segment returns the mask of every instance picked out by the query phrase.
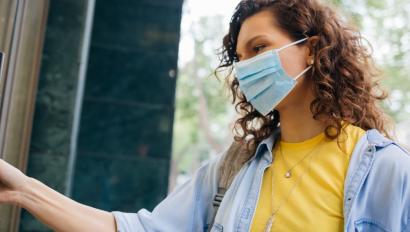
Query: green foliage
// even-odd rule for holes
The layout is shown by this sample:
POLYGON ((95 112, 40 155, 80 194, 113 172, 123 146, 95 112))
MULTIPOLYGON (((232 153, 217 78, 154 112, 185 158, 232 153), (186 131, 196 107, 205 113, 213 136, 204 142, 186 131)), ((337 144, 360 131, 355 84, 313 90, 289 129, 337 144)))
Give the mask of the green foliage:
POLYGON ((341 3, 341 8, 353 15, 359 24, 361 29, 372 41, 377 64, 384 72, 384 78, 381 85, 384 86, 391 92, 391 96, 388 101, 382 103, 383 108, 393 117, 396 122, 402 121, 408 118, 410 111, 409 96, 410 88, 410 23, 410 2, 406 0, 368 0, 364 1, 358 0, 346 0, 341 3))
POLYGON ((199 162, 209 158, 209 154, 219 152, 229 138, 229 109, 231 109, 224 84, 224 80, 219 80, 212 74, 217 65, 216 60, 217 49, 221 46, 222 36, 224 34, 221 15, 212 17, 201 18, 191 26, 188 32, 192 39, 194 55, 193 59, 181 67, 179 71, 177 90, 174 130, 173 158, 179 160, 178 165, 179 172, 188 172, 193 171, 199 162))

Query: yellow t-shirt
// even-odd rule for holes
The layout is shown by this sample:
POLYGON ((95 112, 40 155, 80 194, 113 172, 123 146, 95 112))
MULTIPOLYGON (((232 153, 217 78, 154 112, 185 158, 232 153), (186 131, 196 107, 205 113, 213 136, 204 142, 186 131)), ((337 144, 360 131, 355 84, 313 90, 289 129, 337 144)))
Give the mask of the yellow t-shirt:
POLYGON ((280 207, 276 214, 271 231, 302 231, 306 232, 313 231, 343 231, 343 198, 344 182, 351 154, 357 142, 366 132, 362 129, 350 124, 345 124, 346 135, 342 131, 339 136, 340 150, 336 140, 327 139, 324 132, 300 143, 291 143, 280 141, 272 152, 274 157, 272 165, 265 170, 260 194, 256 210, 251 227, 251 232, 259 232, 264 230, 266 223, 274 210, 280 207), (298 163, 291 171, 292 176, 288 178, 284 177, 287 170, 286 164, 290 167, 298 163), (281 148, 283 156, 279 153, 281 148), (291 187, 295 186, 292 192, 291 187))

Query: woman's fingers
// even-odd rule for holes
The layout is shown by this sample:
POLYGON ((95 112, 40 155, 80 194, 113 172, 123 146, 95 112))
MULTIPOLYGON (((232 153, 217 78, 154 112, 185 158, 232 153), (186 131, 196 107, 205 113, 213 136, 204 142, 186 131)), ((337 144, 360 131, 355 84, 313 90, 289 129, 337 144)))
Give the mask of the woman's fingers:
POLYGON ((7 185, 6 187, 0 180, 0 191, 6 190, 7 189, 7 185))
POLYGON ((0 187, 10 187, 10 182, 9 178, 10 174, 10 167, 11 165, 7 163, 7 162, 2 159, 0 159, 0 187))
POLYGON ((11 190, 17 190, 23 186, 24 186, 25 182, 26 182, 27 176, 18 169, 8 163, 2 159, 0 159, 0 184, 11 190))
POLYGON ((4 203, 15 204, 18 202, 19 193, 17 191, 7 190, 0 190, 0 204, 4 203))
POLYGON ((19 170, 2 159, 0 159, 0 203, 9 203, 19 205, 20 199, 21 201, 23 191, 27 184, 29 179, 26 175, 19 170))

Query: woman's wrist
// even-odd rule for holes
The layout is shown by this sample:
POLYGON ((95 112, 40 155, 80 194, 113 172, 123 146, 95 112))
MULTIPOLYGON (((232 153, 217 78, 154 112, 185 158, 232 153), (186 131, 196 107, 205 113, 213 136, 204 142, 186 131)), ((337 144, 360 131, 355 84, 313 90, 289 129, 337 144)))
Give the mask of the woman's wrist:
POLYGON ((36 200, 36 193, 38 192, 39 186, 42 183, 37 180, 33 178, 29 177, 28 177, 24 180, 25 184, 20 187, 17 191, 16 196, 16 200, 15 204, 19 206, 28 210, 30 208, 35 204, 36 200))
POLYGON ((29 202, 31 198, 31 197, 28 196, 31 194, 29 190, 32 188, 33 183, 32 178, 26 177, 21 184, 21 185, 15 188, 8 190, 3 197, 7 203, 20 207, 25 208, 29 202))

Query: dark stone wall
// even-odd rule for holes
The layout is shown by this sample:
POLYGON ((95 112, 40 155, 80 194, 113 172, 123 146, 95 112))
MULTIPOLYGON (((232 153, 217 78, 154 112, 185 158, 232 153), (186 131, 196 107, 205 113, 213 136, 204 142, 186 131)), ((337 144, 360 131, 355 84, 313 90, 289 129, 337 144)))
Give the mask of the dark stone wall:
POLYGON ((120 0, 122 1, 98 0, 96 4, 89 62, 79 138, 73 197, 83 203, 107 210, 137 211, 141 207, 151 209, 166 196, 168 187, 168 176, 171 156, 172 134, 176 80, 175 75, 177 64, 182 0, 150 1, 120 0))

